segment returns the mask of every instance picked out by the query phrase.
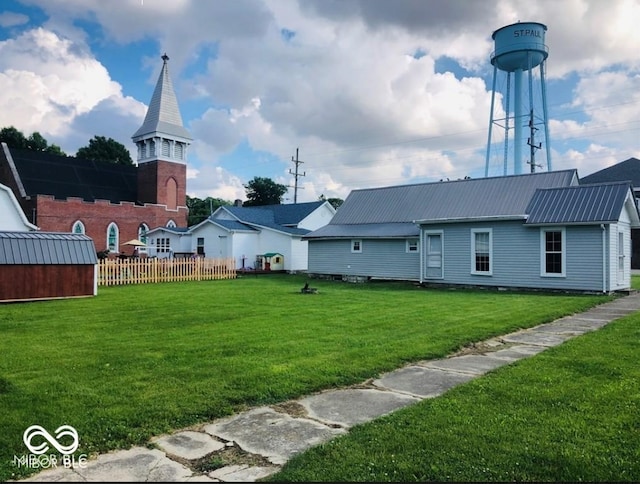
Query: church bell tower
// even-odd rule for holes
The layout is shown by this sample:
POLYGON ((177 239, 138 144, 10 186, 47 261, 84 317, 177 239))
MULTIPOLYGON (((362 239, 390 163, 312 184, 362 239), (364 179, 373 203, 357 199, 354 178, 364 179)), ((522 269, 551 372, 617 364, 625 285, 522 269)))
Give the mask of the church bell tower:
POLYGON ((132 137, 137 149, 138 192, 139 202, 166 205, 168 210, 177 210, 177 208, 186 206, 186 161, 187 149, 192 139, 188 131, 184 128, 178 104, 168 70, 168 55, 162 55, 163 65, 143 123, 132 137))

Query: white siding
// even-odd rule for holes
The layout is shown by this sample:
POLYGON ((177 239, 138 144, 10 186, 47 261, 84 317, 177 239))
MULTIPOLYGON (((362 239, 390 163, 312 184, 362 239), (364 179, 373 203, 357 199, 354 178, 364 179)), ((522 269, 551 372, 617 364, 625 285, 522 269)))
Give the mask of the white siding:
POLYGON ((0 185, 0 231, 27 231, 36 229, 37 227, 28 222, 12 191, 7 187, 3 185, 0 185))
POLYGON ((235 232, 231 240, 231 255, 236 261, 236 268, 243 268, 243 256, 244 258, 244 269, 255 268, 255 264, 258 244, 258 233, 253 233, 235 232))
POLYGON ((308 267, 308 242, 302 240, 298 237, 291 238, 291 249, 290 266, 287 270, 294 271, 306 271, 308 267))
POLYGON ((328 224, 335 214, 335 209, 327 202, 319 207, 298 223, 298 228, 306 229, 311 231, 316 230, 328 224))
POLYGON ((204 238, 204 254, 206 258, 226 258, 230 256, 229 254, 228 241, 230 235, 228 231, 212 223, 204 223, 192 231, 191 250, 196 253, 198 238, 204 238))

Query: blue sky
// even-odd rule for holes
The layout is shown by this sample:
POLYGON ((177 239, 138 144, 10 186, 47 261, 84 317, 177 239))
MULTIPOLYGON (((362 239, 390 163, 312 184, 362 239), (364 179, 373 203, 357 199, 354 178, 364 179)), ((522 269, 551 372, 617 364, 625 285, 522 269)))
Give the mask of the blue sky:
MULTIPOLYGON (((352 189, 485 176, 493 67, 490 62, 493 31, 518 21, 544 23, 549 56, 545 66, 550 138, 537 153, 538 171, 548 169, 545 152, 548 141, 552 170, 576 168, 580 177, 640 154, 640 58, 639 0, 508 1, 430 0, 70 0, 2 0, 0 14, 0 127, 13 125, 27 134, 37 131, 72 155, 95 135, 112 137, 134 152, 131 136, 141 124, 166 52, 170 57, 169 68, 185 126, 195 138, 189 150, 187 191, 192 197, 245 198, 244 184, 257 175, 294 187, 292 158, 298 148, 301 159, 298 202, 317 200, 319 196, 345 198, 352 189)), ((502 175, 503 164, 500 132, 495 126, 488 175, 502 175)), ((499 102, 506 87, 502 76, 497 81, 499 102)), ((292 203, 294 195, 292 187, 283 202, 292 203)))

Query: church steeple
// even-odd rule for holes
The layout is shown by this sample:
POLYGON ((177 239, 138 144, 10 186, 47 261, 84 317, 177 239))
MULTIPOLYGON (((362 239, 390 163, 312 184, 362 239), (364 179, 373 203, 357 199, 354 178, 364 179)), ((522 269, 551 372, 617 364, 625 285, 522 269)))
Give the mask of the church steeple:
POLYGON ((162 57, 163 65, 142 126, 136 131, 132 138, 137 147, 137 158, 138 164, 159 160, 186 163, 186 150, 192 139, 188 131, 184 128, 178 104, 169 74, 168 65, 169 58, 166 53, 162 57))
POLYGON ((164 205, 170 210, 180 212, 181 208, 186 207, 186 152, 192 138, 184 127, 168 70, 168 57, 165 53, 162 57, 163 65, 144 122, 131 138, 137 147, 137 163, 138 202, 164 205))

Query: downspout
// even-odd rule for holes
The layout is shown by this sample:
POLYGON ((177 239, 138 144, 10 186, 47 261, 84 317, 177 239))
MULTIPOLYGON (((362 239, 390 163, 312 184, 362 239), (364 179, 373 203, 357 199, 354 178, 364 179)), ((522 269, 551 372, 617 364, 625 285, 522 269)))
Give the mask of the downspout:
POLYGON ((422 228, 418 223, 419 231, 419 265, 420 263, 419 274, 420 284, 422 284, 424 279, 424 264, 423 259, 424 255, 423 238, 423 232, 422 228))
POLYGON ((606 276, 607 272, 606 253, 606 228, 604 224, 601 224, 600 226, 602 230, 602 272, 602 292, 606 294, 606 276))

